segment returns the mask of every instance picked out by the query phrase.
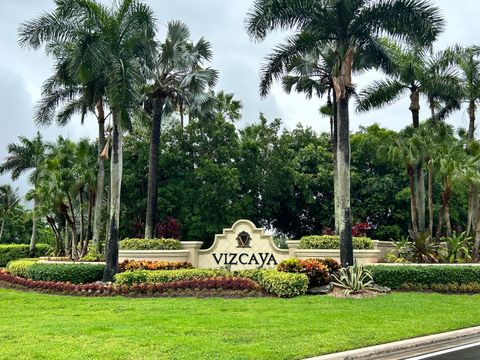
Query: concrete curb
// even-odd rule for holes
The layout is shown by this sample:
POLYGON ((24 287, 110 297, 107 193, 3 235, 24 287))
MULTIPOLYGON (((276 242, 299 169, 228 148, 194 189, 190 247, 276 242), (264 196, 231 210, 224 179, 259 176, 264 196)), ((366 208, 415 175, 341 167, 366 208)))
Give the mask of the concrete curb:
POLYGON ((480 326, 438 334, 420 337, 379 345, 320 356, 310 358, 304 360, 352 360, 399 359, 405 359, 409 357, 417 356, 429 353, 435 351, 443 350, 454 347, 468 344, 480 341, 480 326))

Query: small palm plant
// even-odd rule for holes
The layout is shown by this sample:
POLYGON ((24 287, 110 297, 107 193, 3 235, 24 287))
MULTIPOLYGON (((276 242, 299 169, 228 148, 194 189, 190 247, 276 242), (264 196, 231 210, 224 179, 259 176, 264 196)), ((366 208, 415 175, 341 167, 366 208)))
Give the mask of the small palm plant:
POLYGON ((451 263, 456 263, 465 261, 469 261, 471 259, 469 253, 468 247, 468 243, 471 239, 471 237, 466 236, 466 232, 457 233, 454 231, 451 237, 443 237, 442 240, 446 243, 448 252, 446 258, 447 261, 451 263))
POLYGON ((353 264, 355 265, 340 269, 338 274, 332 276, 333 278, 332 285, 340 288, 344 289, 344 293, 347 295, 355 294, 365 290, 372 289, 374 284, 372 275, 371 275, 370 271, 361 265, 357 264, 353 264))

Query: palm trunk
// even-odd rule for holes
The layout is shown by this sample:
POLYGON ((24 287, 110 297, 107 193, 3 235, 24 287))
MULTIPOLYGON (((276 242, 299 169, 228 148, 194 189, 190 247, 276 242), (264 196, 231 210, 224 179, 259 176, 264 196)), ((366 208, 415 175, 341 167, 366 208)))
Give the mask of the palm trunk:
POLYGON ((112 108, 113 121, 112 144, 111 169, 110 184, 110 194, 109 235, 106 247, 106 264, 103 277, 103 281, 113 281, 114 276, 118 270, 118 259, 120 214, 122 173, 123 161, 123 151, 122 136, 121 117, 112 108))
POLYGON ((59 256, 63 255, 64 245, 64 241, 58 228, 53 217, 47 215, 46 219, 50 226, 55 237, 56 242, 56 246, 55 255, 59 256))
POLYGON ((73 203, 69 192, 67 192, 67 197, 69 202, 69 206, 71 214, 71 218, 68 214, 68 209, 66 212, 66 219, 69 223, 72 235, 71 257, 71 259, 75 261, 78 260, 78 235, 75 216, 73 207, 73 203))
POLYGON ((475 218, 476 224, 476 230, 474 240, 474 244, 472 254, 472 261, 474 262, 478 262, 479 258, 480 240, 480 212, 479 214, 478 212, 476 220, 475 218))
MULTIPOLYGON (((448 214, 448 219, 450 218, 449 211, 449 202, 451 193, 451 189, 450 187, 448 178, 444 177, 443 181, 442 204, 439 213, 439 219, 437 227, 436 237, 439 238, 442 236, 443 231, 444 221, 447 220, 447 212, 448 214)), ((447 233, 449 231, 448 227, 447 229, 447 233)), ((449 225, 447 222, 447 226, 449 225)), ((451 233, 451 228, 450 231, 451 233)))
POLYGON ((159 151, 161 126, 163 106, 163 99, 154 98, 154 103, 152 119, 152 126, 150 144, 149 164, 148 185, 147 207, 146 212, 145 239, 152 239, 155 235, 154 233, 157 215, 158 182, 158 167, 159 151))
POLYGON ((449 206, 449 202, 448 204, 447 202, 444 213, 445 217, 446 231, 446 235, 447 237, 451 237, 452 234, 451 221, 449 206))
POLYGON ((351 227, 350 192, 350 161, 349 116, 349 95, 345 93, 345 96, 338 101, 337 108, 338 131, 337 136, 337 177, 338 199, 339 221, 340 251, 341 266, 345 267, 353 265, 353 251, 351 227))
POLYGON ((88 252, 89 243, 91 238, 92 224, 93 205, 95 200, 95 194, 90 184, 89 186, 89 203, 88 216, 87 223, 86 236, 85 234, 86 239, 85 242, 84 247, 82 250, 82 257, 86 255, 88 252))
POLYGON ((2 219, 2 220, 0 228, 0 242, 3 236, 5 221, 5 215, 2 219))
POLYGON ((428 164, 428 197, 429 219, 429 234, 432 238, 433 236, 433 184, 433 166, 431 161, 429 161, 428 164))
POLYGON ((420 109, 419 98, 419 94, 418 90, 414 89, 412 89, 410 97, 411 101, 410 106, 409 108, 412 114, 412 119, 413 127, 415 128, 419 128, 419 113, 420 109))
POLYGON ((475 114, 476 108, 475 101, 471 101, 469 104, 468 112, 469 116, 469 123, 468 134, 468 138, 470 141, 474 140, 475 126, 475 114))
POLYGON ((335 92, 333 92, 332 112, 333 114, 331 118, 332 128, 331 132, 332 134, 333 170, 333 174, 334 180, 333 184, 334 196, 334 218, 335 224, 334 228, 335 234, 339 234, 340 224, 339 225, 340 217, 339 209, 338 188, 338 180, 337 157, 337 141, 338 131, 337 108, 337 104, 335 92))
POLYGON ((32 232, 30 241, 29 252, 29 257, 33 257, 35 253, 35 250, 37 238, 38 229, 37 231, 38 223, 38 218, 36 214, 36 201, 34 198, 33 202, 33 206, 32 225, 32 232))
POLYGON ((410 196, 410 205, 413 237, 416 238, 419 234, 418 230, 417 215, 417 209, 415 199, 415 181, 414 168, 412 164, 408 162, 406 169, 407 174, 409 178, 410 196))
POLYGON ((84 201, 83 196, 83 187, 82 187, 79 192, 80 212, 79 210, 80 222, 80 239, 79 244, 80 254, 83 250, 85 238, 85 229, 84 212, 83 205, 84 201))
POLYGON ((418 225, 418 229, 420 233, 425 232, 425 181, 423 169, 422 162, 418 162, 415 167, 415 200, 417 209, 418 225))
POLYGON ((100 238, 102 233, 102 222, 105 179, 105 162, 101 155, 105 145, 105 119, 102 99, 97 103, 98 133, 98 170, 96 187, 95 198, 95 204, 93 226, 93 242, 96 252, 100 254, 101 248, 100 238))

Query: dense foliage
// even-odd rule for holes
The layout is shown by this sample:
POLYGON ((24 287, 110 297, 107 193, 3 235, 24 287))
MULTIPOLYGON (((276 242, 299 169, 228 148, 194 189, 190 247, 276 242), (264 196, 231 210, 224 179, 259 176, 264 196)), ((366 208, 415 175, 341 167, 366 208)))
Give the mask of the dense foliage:
MULTIPOLYGON (((0 267, 5 267, 9 261, 15 260, 29 257, 29 246, 22 244, 0 244, 0 267)), ((44 256, 49 255, 51 249, 50 245, 44 244, 37 244, 35 252, 35 256, 44 256)))
POLYGON ((120 249, 125 250, 176 250, 181 249, 182 246, 179 240, 173 239, 138 239, 132 238, 130 239, 124 239, 120 241, 120 249))
POLYGON ((104 265, 100 264, 74 263, 46 263, 38 262, 28 268, 26 272, 26 277, 32 280, 40 281, 59 282, 69 282, 75 284, 91 283, 102 279, 104 269, 104 265))
POLYGON ((6 270, 13 275, 21 277, 26 277, 28 269, 38 261, 38 259, 20 259, 18 260, 14 260, 9 262, 6 267, 6 270))
POLYGON ((190 269, 194 266, 189 262, 173 262, 151 261, 147 261, 145 260, 141 261, 129 260, 125 260, 119 264, 119 271, 121 272, 133 270, 167 270, 190 269))
MULTIPOLYGON (((322 235, 320 236, 314 235, 310 236, 305 236, 300 239, 299 248, 304 249, 338 249, 340 240, 338 236, 332 235, 322 235)), ((373 242, 370 238, 362 237, 353 237, 352 240, 354 249, 362 250, 373 249, 373 242)))
POLYGON ((404 284, 414 284, 428 287, 437 284, 447 284, 451 283, 462 284, 466 284, 480 282, 480 267, 476 266, 462 265, 463 266, 447 265, 377 265, 373 266, 367 266, 372 275, 376 284, 389 287, 393 289, 397 289, 402 288, 404 284))
POLYGON ((338 262, 333 259, 309 259, 303 260, 295 258, 291 258, 283 261, 278 264, 277 269, 278 271, 292 273, 302 273, 308 276, 310 287, 329 284, 330 280, 330 276, 340 269, 338 262))

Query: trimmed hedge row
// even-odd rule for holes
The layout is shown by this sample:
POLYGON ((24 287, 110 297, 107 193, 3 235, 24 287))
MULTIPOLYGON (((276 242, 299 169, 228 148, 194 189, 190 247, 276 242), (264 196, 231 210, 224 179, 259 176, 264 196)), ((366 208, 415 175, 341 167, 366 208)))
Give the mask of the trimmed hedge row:
POLYGON ((25 277, 27 276, 27 272, 29 268, 39 261, 38 259, 21 259, 19 260, 14 260, 9 262, 6 267, 7 271, 13 275, 21 277, 25 277))
POLYGON ((120 249, 123 250, 178 250, 182 248, 181 242, 176 239, 169 239, 165 238, 159 239, 145 239, 131 238, 127 238, 120 241, 120 249))
MULTIPOLYGON (((6 266, 10 261, 29 257, 29 245, 23 244, 0 244, 0 267, 6 266)), ((47 244, 38 244, 37 243, 34 256, 45 256, 49 254, 51 250, 51 246, 47 244)))
POLYGON ((134 284, 149 283, 165 283, 177 281, 209 278, 221 276, 231 276, 230 272, 226 270, 196 269, 181 269, 179 270, 140 270, 128 271, 121 273, 115 275, 115 283, 119 285, 127 285, 129 286, 134 284))
POLYGON ((436 284, 445 284, 454 283, 459 285, 480 282, 480 266, 474 266, 442 265, 436 266, 404 265, 372 265, 367 267, 371 272, 376 284, 389 287, 393 289, 399 289, 403 288, 404 284, 408 284, 428 286, 432 286, 436 284))
POLYGON ((79 284, 90 283, 102 280, 104 269, 104 264, 73 263, 69 264, 63 263, 44 263, 38 262, 28 267, 26 273, 26 277, 32 280, 42 281, 63 282, 69 282, 75 284, 79 284))
MULTIPOLYGON (((299 248, 302 249, 339 249, 340 245, 340 241, 339 236, 333 235, 315 235, 311 236, 305 236, 300 239, 299 248)), ((365 237, 352 237, 353 249, 364 250, 373 249, 374 245, 372 239, 365 237)))
POLYGON ((169 283, 179 281, 205 279, 218 277, 245 278, 253 280, 264 290, 280 297, 291 297, 304 294, 307 290, 309 281, 307 276, 303 274, 285 273, 274 270, 251 270, 235 272, 230 272, 226 270, 200 269, 182 269, 180 270, 156 270, 152 271, 144 270, 126 271, 115 276, 115 283, 120 286, 124 285, 131 286, 135 284, 148 284, 169 283))

